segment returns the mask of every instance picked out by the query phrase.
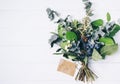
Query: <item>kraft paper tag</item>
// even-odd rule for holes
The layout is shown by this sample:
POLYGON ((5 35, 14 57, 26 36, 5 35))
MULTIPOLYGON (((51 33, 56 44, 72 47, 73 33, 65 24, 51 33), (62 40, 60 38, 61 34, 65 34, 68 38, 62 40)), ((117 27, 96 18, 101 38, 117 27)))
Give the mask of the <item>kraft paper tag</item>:
POLYGON ((76 64, 67 60, 61 59, 57 69, 58 71, 62 72, 71 76, 74 76, 76 68, 76 64))

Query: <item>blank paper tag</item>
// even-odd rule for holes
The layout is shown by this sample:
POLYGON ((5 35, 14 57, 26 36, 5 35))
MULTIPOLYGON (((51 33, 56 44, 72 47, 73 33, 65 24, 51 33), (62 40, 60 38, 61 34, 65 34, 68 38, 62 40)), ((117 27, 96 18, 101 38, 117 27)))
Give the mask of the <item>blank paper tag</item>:
POLYGON ((71 76, 74 76, 76 68, 76 64, 72 62, 62 59, 61 58, 59 65, 58 64, 58 69, 57 70, 61 72, 65 73, 71 76))

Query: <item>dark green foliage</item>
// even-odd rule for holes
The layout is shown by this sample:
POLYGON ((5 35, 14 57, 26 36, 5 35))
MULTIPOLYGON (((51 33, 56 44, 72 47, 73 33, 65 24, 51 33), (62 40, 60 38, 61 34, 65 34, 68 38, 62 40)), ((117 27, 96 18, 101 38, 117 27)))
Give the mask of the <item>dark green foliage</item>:
POLYGON ((99 28, 98 27, 103 25, 103 20, 101 19, 99 19, 94 21, 90 24, 93 26, 94 29, 99 28), (96 27, 97 28, 95 28, 95 27, 96 27))
POLYGON ((109 37, 113 37, 120 29, 120 26, 116 24, 113 28, 114 29, 109 32, 109 37))
POLYGON ((70 31, 66 32, 66 39, 71 41, 76 40, 77 40, 77 35, 73 32, 70 31))
MULTIPOLYGON (((102 19, 98 19, 93 21, 91 21, 89 17, 93 15, 91 10, 92 4, 89 0, 82 0, 84 3, 86 12, 86 16, 82 21, 76 20, 71 20, 70 15, 69 15, 65 18, 60 18, 56 21, 54 22, 58 24, 58 26, 57 33, 52 33, 54 34, 49 41, 49 42, 52 48, 56 43, 60 48, 53 54, 60 55, 58 54, 63 54, 64 57, 68 59, 70 59, 74 61, 80 61, 86 63, 88 59, 92 57, 92 59, 97 60, 102 59, 100 58, 105 58, 106 55, 109 55, 116 51, 118 47, 113 37, 120 29, 120 26, 113 21, 111 21, 111 17, 109 13, 106 14, 106 16, 107 22, 105 23, 102 19)), ((45 11, 47 11, 48 17, 50 20, 54 20, 55 17, 59 15, 56 11, 52 10, 49 8, 45 11)))
MULTIPOLYGON (((91 22, 92 28, 93 29, 90 33, 89 31, 85 32, 83 37, 81 33, 78 29, 78 28, 83 27, 83 23, 82 23, 77 20, 70 21, 68 20, 69 16, 69 15, 64 19, 61 18, 56 22, 59 23, 58 28, 58 34, 56 33, 52 33, 54 34, 51 38, 49 42, 50 42, 52 48, 54 44, 59 44, 60 48, 55 52, 58 52, 53 54, 60 55, 58 54, 63 54, 63 56, 74 61, 84 61, 84 60, 86 56, 88 57, 92 56, 94 60, 97 60, 103 58, 107 55, 112 51, 111 46, 114 47, 115 51, 117 48, 115 44, 114 46, 115 42, 114 39, 112 37, 120 30, 120 26, 116 24, 113 23, 115 22, 110 22, 105 25, 104 29, 99 30, 99 27, 102 27, 104 22, 103 21, 102 19, 94 20, 96 21, 91 22), (95 36, 98 35, 97 39, 94 39, 93 35, 94 36, 95 36), (99 34, 102 32, 106 33, 104 34, 106 35, 99 34), (105 51, 106 48, 110 48, 110 49, 105 51), (68 42, 66 41, 70 41, 70 43, 68 42), (91 41, 93 40, 94 42, 91 41), (98 32, 95 32, 96 31, 98 32), (103 37, 104 36, 106 37, 103 37), (103 43, 105 44, 102 44, 103 43), (58 53, 59 52, 61 53, 58 53)), ((91 3, 87 2, 86 5, 86 9, 89 9, 91 7, 91 3)), ((107 18, 109 22, 111 18, 109 14, 107 14, 107 18)))
POLYGON ((115 43, 113 39, 114 38, 106 37, 101 37, 99 40, 99 42, 102 42, 106 45, 114 45, 115 43))
POLYGON ((58 52, 59 52, 63 49, 61 48, 60 48, 55 51, 58 52))
POLYGON ((114 21, 110 22, 107 22, 102 30, 105 34, 105 37, 110 37, 109 34, 112 30, 113 31, 115 25, 116 25, 114 21))

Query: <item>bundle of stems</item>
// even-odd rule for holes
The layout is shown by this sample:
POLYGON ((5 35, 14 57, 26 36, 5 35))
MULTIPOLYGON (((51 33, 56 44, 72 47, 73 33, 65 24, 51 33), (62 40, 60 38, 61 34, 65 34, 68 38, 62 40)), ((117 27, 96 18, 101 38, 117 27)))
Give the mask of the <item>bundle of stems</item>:
POLYGON ((85 63, 82 63, 82 66, 79 70, 75 78, 75 80, 84 81, 82 82, 93 83, 91 82, 95 81, 96 78, 98 78, 96 74, 92 72, 92 70, 88 67, 88 63, 86 66, 85 63))

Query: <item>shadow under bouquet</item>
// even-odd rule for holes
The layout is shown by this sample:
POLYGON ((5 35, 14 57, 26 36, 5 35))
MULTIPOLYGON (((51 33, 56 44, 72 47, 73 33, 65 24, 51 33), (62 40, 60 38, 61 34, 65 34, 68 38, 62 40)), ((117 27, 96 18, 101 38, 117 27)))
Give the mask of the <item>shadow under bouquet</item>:
POLYGON ((58 19, 54 22, 58 24, 57 31, 58 32, 50 32, 53 34, 50 39, 49 42, 52 48, 54 45, 55 44, 59 46, 59 47, 58 51, 57 49, 55 55, 63 55, 63 57, 64 57, 71 60, 75 63, 77 64, 75 68, 79 70, 78 71, 75 77, 75 80, 79 80, 85 82, 90 82, 94 81, 97 77, 97 76, 89 67, 89 60, 91 60, 91 59, 96 61, 105 58, 105 56, 110 55, 117 51, 118 47, 118 45, 115 41, 113 37, 114 37, 116 33, 120 30, 120 27, 119 22, 111 21, 111 17, 109 13, 106 14, 106 21, 99 19, 92 21, 91 18, 93 15, 91 8, 92 4, 91 2, 87 0, 83 0, 83 2, 85 6, 85 10, 86 14, 81 21, 77 20, 72 20, 69 15, 64 19, 59 17, 61 16, 55 11, 48 8, 47 8, 46 12, 47 10, 48 17, 51 21, 58 17, 58 19), (81 67, 79 68, 78 69, 79 63, 81 63, 81 67))

